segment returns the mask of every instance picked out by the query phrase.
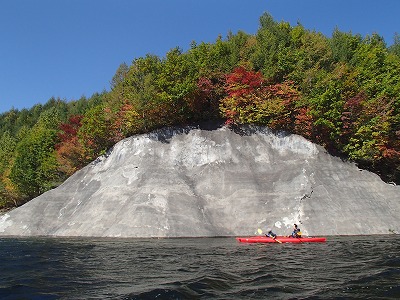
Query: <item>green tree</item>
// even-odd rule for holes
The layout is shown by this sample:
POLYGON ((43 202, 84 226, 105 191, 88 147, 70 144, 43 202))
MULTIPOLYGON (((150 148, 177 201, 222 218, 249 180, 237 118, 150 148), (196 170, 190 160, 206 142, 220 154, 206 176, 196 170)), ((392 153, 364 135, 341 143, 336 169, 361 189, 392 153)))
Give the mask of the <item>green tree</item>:
POLYGON ((55 107, 53 106, 43 111, 41 114, 34 127, 42 127, 47 129, 56 131, 58 130, 60 125, 63 120, 60 111, 55 107))
POLYGON ((124 81, 129 71, 129 67, 128 66, 126 63, 122 63, 118 68, 111 81, 111 88, 112 90, 123 84, 124 81))
POLYGON ((286 64, 284 59, 288 54, 290 48, 291 36, 290 37, 291 28, 290 24, 286 22, 276 23, 271 16, 267 12, 260 17, 260 27, 257 33, 257 44, 252 61, 256 70, 262 70, 264 76, 271 79, 276 82, 282 81, 287 73, 289 73, 292 67, 292 64, 286 64))
POLYGON ((196 113, 191 110, 190 100, 196 89, 196 81, 198 77, 198 72, 188 55, 182 53, 181 49, 175 48, 167 53, 166 58, 162 61, 162 65, 156 77, 156 81, 158 94, 159 105, 165 108, 160 119, 161 125, 173 125, 186 122, 188 119, 192 119, 196 113))
POLYGON ((389 51, 394 54, 400 57, 400 35, 397 33, 395 33, 394 37, 394 41, 392 45, 389 47, 389 51))
POLYGON ((57 136, 57 131, 38 126, 31 131, 24 139, 19 142, 16 148, 16 157, 11 170, 10 178, 17 188, 19 192, 31 198, 35 197, 59 184, 58 171, 58 166, 54 148, 57 136))
POLYGON ((354 35, 350 33, 345 33, 340 31, 336 28, 334 31, 330 40, 331 50, 332 48, 333 59, 337 62, 350 63, 352 60, 355 53, 362 42, 362 37, 359 35, 354 35))
POLYGON ((245 66, 249 68, 253 68, 252 62, 250 60, 254 53, 256 49, 256 45, 257 41, 255 37, 246 33, 242 31, 240 31, 236 34, 229 33, 226 42, 230 50, 229 56, 230 60, 229 68, 224 71, 231 71, 234 67, 241 66, 245 66))
POLYGON ((0 124, 1 133, 8 131, 12 134, 16 134, 14 133, 17 132, 16 125, 16 121, 19 115, 19 111, 18 110, 13 108, 9 111, 2 114, 1 113, 0 119, 1 123, 0 124))
POLYGON ((48 190, 56 186, 60 183, 60 175, 58 171, 59 166, 56 158, 55 145, 57 142, 57 134, 60 121, 59 111, 55 107, 52 107, 42 112, 35 126, 31 130, 26 129, 20 131, 19 138, 16 148, 16 155, 11 169, 10 178, 12 182, 20 193, 31 198, 35 197, 48 190))
POLYGON ((112 133, 113 114, 107 106, 103 105, 98 105, 88 110, 81 121, 81 125, 77 134, 79 142, 83 147, 86 161, 90 161, 103 154, 115 143, 112 133))
POLYGON ((334 153, 340 152, 343 145, 340 144, 343 126, 342 116, 343 116, 345 102, 347 98, 357 93, 358 85, 348 80, 353 76, 352 69, 344 63, 338 63, 332 73, 328 73, 317 81, 311 92, 308 96, 308 102, 310 109, 310 113, 313 117, 314 123, 314 127, 313 140, 327 148, 330 151, 334 153))
POLYGON ((7 169, 12 158, 16 145, 16 139, 11 135, 9 131, 5 131, 0 138, 0 174, 4 173, 5 169, 7 169))
POLYGON ((135 59, 130 67, 123 83, 123 99, 127 101, 127 104, 132 105, 132 109, 141 117, 137 119, 139 128, 143 131, 148 131, 157 127, 157 122, 154 118, 154 111, 157 106, 155 105, 159 100, 158 88, 156 83, 157 79, 157 75, 160 71, 161 65, 162 64, 160 58, 154 55, 145 55, 147 57, 135 59))
POLYGON ((14 192, 14 188, 11 183, 9 178, 10 170, 12 163, 14 159, 14 155, 16 144, 16 139, 11 135, 9 131, 5 131, 0 138, 0 208, 7 208, 11 206, 17 206, 18 202, 17 198, 14 192))

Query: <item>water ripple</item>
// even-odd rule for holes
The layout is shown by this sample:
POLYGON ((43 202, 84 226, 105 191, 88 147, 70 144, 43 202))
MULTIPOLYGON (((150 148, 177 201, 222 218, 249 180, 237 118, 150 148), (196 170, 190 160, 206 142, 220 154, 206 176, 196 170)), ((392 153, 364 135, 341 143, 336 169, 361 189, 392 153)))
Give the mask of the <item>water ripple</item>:
POLYGON ((326 244, 277 244, 255 245, 238 243, 232 238, 198 239, 48 239, 41 238, 29 239, 0 239, 1 248, 0 299, 20 299, 396 299, 400 298, 400 237, 396 235, 388 236, 330 237, 326 244))

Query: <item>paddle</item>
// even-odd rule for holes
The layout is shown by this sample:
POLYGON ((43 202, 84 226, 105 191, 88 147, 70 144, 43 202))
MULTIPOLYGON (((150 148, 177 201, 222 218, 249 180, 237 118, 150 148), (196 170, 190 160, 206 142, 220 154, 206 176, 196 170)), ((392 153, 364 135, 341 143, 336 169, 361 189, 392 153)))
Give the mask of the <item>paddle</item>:
MULTIPOLYGON (((279 240, 278 240, 275 238, 269 237, 271 238, 275 241, 279 243, 283 243, 279 240)), ((257 230, 259 234, 262 234, 263 232, 260 228, 257 230)))

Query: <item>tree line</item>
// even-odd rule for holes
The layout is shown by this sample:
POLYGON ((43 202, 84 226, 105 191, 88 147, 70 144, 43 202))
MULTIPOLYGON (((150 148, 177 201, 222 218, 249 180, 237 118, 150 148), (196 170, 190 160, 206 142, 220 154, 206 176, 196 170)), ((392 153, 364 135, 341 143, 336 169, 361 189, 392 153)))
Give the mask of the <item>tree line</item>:
POLYGON ((355 162, 361 167, 375 172, 388 182, 400 183, 400 37, 396 34, 392 45, 388 48, 382 37, 377 34, 364 37, 335 29, 331 37, 306 29, 300 24, 293 26, 286 22, 277 22, 266 12, 260 18, 260 25, 256 34, 251 35, 241 31, 235 34, 229 33, 226 38, 218 37, 214 43, 192 43, 189 50, 171 49, 163 58, 150 54, 136 59, 129 65, 122 63, 112 78, 110 91, 104 91, 76 101, 67 101, 53 98, 43 105, 38 104, 29 109, 18 110, 14 109, 0 115, 0 209, 18 206, 63 182, 68 177, 124 138, 166 126, 185 125, 207 120, 224 120, 230 127, 248 123, 268 126, 273 129, 298 134, 325 147, 330 153, 355 162))

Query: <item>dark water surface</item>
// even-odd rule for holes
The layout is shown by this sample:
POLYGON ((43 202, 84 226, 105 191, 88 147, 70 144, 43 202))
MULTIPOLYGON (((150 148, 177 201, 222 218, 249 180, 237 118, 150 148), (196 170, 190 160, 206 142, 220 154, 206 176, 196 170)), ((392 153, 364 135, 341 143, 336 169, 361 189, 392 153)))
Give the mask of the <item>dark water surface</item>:
POLYGON ((328 243, 294 244, 240 244, 233 238, 165 239, 66 239, 34 238, 26 239, 0 238, 0 299, 400 299, 400 235, 395 235, 381 236, 328 237, 328 243))

